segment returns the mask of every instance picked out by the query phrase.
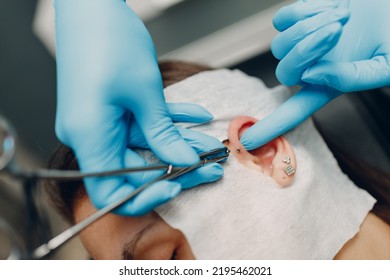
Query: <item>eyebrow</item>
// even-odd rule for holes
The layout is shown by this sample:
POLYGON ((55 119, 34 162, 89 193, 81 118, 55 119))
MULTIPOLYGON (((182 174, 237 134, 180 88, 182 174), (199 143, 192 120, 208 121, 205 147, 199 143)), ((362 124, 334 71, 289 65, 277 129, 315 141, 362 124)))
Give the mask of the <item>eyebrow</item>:
POLYGON ((156 223, 156 221, 153 221, 140 231, 136 233, 136 234, 132 240, 124 244, 124 246, 122 248, 122 259, 125 260, 132 260, 136 259, 134 257, 136 248, 142 238, 147 232, 151 230, 156 223))

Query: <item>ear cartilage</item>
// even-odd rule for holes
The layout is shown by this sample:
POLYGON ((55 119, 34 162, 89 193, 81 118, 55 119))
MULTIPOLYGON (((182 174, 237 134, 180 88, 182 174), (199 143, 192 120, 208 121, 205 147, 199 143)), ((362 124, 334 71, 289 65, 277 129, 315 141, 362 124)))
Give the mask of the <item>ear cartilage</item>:
POLYGON ((283 160, 284 163, 289 164, 291 163, 291 158, 288 156, 286 156, 283 160))
POLYGON ((290 165, 285 168, 284 169, 285 173, 289 176, 293 175, 295 172, 295 170, 292 165, 290 165))

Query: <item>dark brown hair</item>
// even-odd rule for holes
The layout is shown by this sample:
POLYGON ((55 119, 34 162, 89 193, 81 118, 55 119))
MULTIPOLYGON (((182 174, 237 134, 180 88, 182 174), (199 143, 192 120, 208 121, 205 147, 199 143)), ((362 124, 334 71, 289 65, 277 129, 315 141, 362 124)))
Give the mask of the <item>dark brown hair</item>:
MULTIPOLYGON (((372 212, 377 215, 390 224, 390 174, 378 170, 366 164, 355 159, 344 152, 332 143, 328 142, 329 147, 332 151, 337 159, 342 170, 360 187, 366 190, 378 200, 372 212)), ((67 182, 52 182, 46 186, 50 199, 54 205, 65 218, 72 223, 74 222, 73 211, 76 203, 81 198, 87 194, 82 181, 73 181, 67 182)), ((171 85, 203 71, 212 70, 210 67, 189 63, 179 62, 164 62, 159 64, 160 69, 163 81, 164 87, 171 85)), ((58 149, 54 152, 49 164, 49 168, 53 169, 68 170, 79 170, 75 156, 72 150, 64 145, 60 145, 58 149)))

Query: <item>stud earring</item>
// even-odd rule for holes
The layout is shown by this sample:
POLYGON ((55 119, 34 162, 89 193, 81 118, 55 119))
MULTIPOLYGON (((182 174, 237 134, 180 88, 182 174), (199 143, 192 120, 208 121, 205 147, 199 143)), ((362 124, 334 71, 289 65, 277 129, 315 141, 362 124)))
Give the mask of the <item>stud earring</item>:
POLYGON ((291 163, 291 158, 288 156, 286 156, 283 160, 284 163, 289 164, 291 163))
POLYGON ((287 166, 285 169, 284 167, 284 172, 289 176, 293 175, 295 172, 295 170, 292 165, 287 166))

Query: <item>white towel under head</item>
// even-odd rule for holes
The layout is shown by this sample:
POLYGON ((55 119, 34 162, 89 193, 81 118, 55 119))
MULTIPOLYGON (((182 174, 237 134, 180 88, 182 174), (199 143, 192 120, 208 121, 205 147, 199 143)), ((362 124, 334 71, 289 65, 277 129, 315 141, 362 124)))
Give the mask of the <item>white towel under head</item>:
MULTIPOLYGON (((188 239, 194 253, 198 259, 332 259, 345 243, 357 233, 361 224, 375 202, 367 192, 358 188, 342 173, 336 161, 309 119, 302 125, 286 135, 294 150, 297 158, 297 170, 293 184, 286 188, 279 188, 272 179, 256 171, 247 169, 232 156, 224 165, 225 173, 223 179, 217 182, 185 191, 172 201, 158 208, 157 211, 163 219, 171 225, 182 230, 188 239)), ((250 77, 239 71, 223 70, 215 70, 198 74, 167 88, 165 92, 167 102, 191 102, 205 106, 216 118, 211 124, 196 126, 192 128, 222 139, 227 139, 227 130, 230 120, 237 116, 246 115, 261 119, 270 113, 288 97, 288 90, 283 87, 268 89, 259 79, 250 77)), ((150 159, 150 155, 143 154, 150 159)))

